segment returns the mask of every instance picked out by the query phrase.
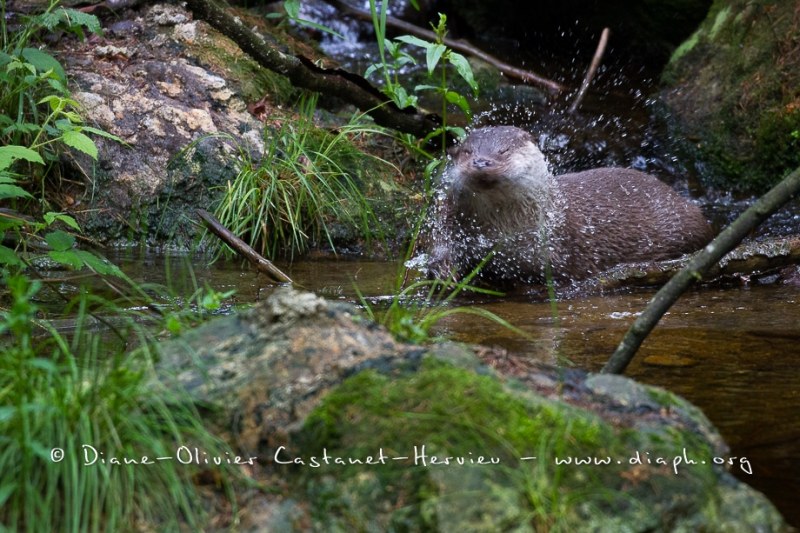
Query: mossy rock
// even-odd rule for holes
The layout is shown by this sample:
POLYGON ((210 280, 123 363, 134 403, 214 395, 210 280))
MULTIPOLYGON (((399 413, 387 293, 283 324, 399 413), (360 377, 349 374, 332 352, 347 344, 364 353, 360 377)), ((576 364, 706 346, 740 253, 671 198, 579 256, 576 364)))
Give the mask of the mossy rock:
MULTIPOLYGON (((724 485, 730 476, 711 462, 717 451, 691 427, 615 425, 599 415, 556 400, 542 398, 488 374, 431 358, 416 372, 399 377, 366 370, 342 383, 309 415, 282 459, 301 458, 306 465, 286 467, 297 476, 296 486, 310 506, 315 526, 319 530, 406 531, 639 531, 693 530, 717 522, 747 520, 725 501, 743 502, 724 485), (374 464, 346 465, 334 463, 369 460, 374 464), (314 455, 320 467, 311 467, 314 455), (323 449, 331 464, 324 464, 323 449), (587 460, 600 464, 575 464, 587 460), (572 464, 557 464, 571 459, 572 464)), ((618 380, 631 385, 622 394, 635 402, 693 408, 670 393, 650 394, 649 388, 612 376, 615 390, 618 380)), ((751 504, 752 515, 778 528, 781 519, 751 504)))
POLYGON ((707 17, 695 34, 677 48, 663 74, 663 79, 669 88, 662 93, 662 101, 666 103, 675 137, 683 137, 700 162, 697 166, 707 185, 735 191, 759 192, 775 184, 800 164, 800 55, 797 51, 796 40, 800 19, 794 3, 774 0, 716 0, 707 17))
POLYGON ((728 469, 745 472, 750 463, 729 462, 728 447, 701 411, 675 394, 616 375, 594 375, 539 363, 519 355, 453 343, 420 346, 398 343, 381 327, 359 318, 352 307, 284 288, 247 312, 214 320, 161 347, 159 373, 171 387, 184 388, 207 415, 206 422, 236 447, 242 456, 256 458, 259 466, 250 473, 269 491, 242 503, 241 531, 783 531, 783 520, 765 497, 734 478, 728 469))

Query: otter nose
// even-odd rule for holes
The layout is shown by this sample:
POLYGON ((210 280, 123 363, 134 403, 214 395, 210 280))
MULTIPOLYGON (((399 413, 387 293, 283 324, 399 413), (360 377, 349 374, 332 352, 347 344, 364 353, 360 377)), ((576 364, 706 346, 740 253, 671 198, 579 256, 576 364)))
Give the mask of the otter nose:
POLYGON ((482 158, 475 158, 472 163, 474 168, 480 169, 492 166, 493 165, 493 161, 488 159, 482 158))

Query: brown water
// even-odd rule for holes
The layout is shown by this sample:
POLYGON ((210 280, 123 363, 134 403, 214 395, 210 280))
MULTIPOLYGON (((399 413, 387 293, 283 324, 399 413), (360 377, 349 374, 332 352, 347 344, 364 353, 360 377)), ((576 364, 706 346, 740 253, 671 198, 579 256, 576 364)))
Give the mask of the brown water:
MULTIPOLYGON (((792 523, 800 525, 800 514, 794 505, 800 490, 800 287, 775 286, 703 288, 688 293, 674 306, 643 345, 626 374, 642 382, 667 388, 701 407, 730 445, 734 456, 747 456, 753 467, 753 476, 742 475, 744 480, 768 495, 792 523)), ((480 305, 527 332, 531 338, 524 339, 495 324, 472 316, 455 314, 439 324, 437 332, 461 341, 501 346, 539 360, 559 364, 569 364, 591 371, 599 371, 636 315, 644 307, 654 291, 641 291, 633 293, 575 298, 552 304, 521 296, 475 300, 461 299, 459 305, 480 305)), ((200 286, 206 283, 218 291, 237 290, 232 304, 249 304, 265 298, 274 287, 266 278, 233 261, 208 266, 196 257, 190 270, 187 257, 148 256, 143 258, 125 254, 112 258, 138 282, 169 283, 177 293, 192 293, 191 270, 200 286)), ((356 288, 374 303, 390 299, 399 265, 393 263, 346 260, 320 260, 279 266, 295 280, 296 285, 333 299, 358 302, 356 288)))

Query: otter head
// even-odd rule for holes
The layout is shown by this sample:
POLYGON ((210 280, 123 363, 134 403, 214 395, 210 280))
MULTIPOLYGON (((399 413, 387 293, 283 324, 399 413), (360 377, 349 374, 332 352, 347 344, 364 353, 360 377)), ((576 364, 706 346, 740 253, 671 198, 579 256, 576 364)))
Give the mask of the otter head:
POLYGON ((453 186, 458 189, 480 194, 496 190, 502 194, 510 194, 521 188, 528 190, 546 187, 551 176, 543 155, 528 132, 512 126, 500 126, 480 128, 470 133, 462 143, 450 151, 452 162, 448 174, 453 186))

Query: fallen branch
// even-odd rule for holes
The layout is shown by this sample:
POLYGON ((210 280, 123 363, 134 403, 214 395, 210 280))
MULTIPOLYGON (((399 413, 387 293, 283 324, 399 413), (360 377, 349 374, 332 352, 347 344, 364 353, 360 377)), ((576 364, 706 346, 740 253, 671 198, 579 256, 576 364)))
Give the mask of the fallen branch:
POLYGON ((701 251, 696 254, 683 269, 658 291, 646 308, 629 329, 603 369, 603 373, 623 373, 644 340, 664 314, 694 281, 706 275, 714 265, 743 240, 757 226, 800 192, 800 168, 798 168, 767 193, 760 198, 701 251))
MULTIPOLYGON (((462 39, 457 40, 446 38, 442 41, 445 46, 451 49, 480 59, 490 64, 509 77, 528 83, 541 86, 553 93, 558 93, 564 90, 564 86, 554 81, 541 76, 531 71, 515 67, 487 53, 462 39)), ((431 42, 436 42, 438 36, 433 31, 423 28, 394 17, 386 16, 386 25, 427 40, 431 42)), ((368 12, 359 9, 339 0, 323 0, 327 3, 362 20, 371 21, 373 16, 368 12)))
MULTIPOLYGON (((710 268, 703 278, 704 283, 722 279, 760 277, 769 274, 787 266, 800 264, 800 237, 778 237, 767 240, 748 242, 737 247, 729 253, 717 264, 710 268)), ((658 262, 631 263, 619 265, 602 273, 588 282, 580 289, 585 292, 595 290, 605 291, 633 287, 662 286, 690 262, 693 256, 687 256, 683 258, 658 262)))
POLYGON ((599 66, 605 51, 610 33, 610 29, 606 26, 603 30, 596 50, 589 68, 587 71, 580 88, 572 104, 569 109, 569 113, 574 113, 582 102, 586 92, 594 77, 599 66))
POLYGON ((213 215, 202 209, 197 209, 196 213, 202 219, 204 223, 209 229, 213 233, 246 259, 255 265, 258 270, 267 274, 275 281, 289 283, 293 283, 291 279, 279 269, 270 261, 259 254, 250 246, 223 226, 213 215))
POLYGON ((400 109, 384 95, 363 78, 341 69, 325 69, 314 64, 309 58, 283 53, 276 42, 267 42, 268 36, 260 36, 245 26, 242 22, 209 0, 187 0, 186 4, 196 18, 202 19, 218 31, 232 40, 246 53, 265 68, 286 76, 294 86, 334 96, 357 107, 371 116, 378 124, 423 138, 439 126, 440 120, 435 115, 400 109))

